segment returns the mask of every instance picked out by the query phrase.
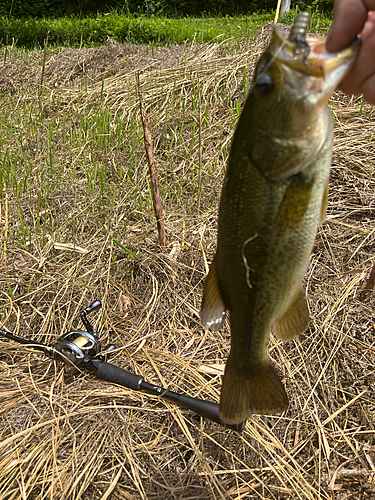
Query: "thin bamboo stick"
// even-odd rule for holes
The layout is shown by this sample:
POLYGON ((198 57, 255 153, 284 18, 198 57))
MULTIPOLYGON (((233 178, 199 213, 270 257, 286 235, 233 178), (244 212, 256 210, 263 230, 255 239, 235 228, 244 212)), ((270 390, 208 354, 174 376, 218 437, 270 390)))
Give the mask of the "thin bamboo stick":
POLYGON ((139 77, 139 71, 135 75, 138 92, 140 110, 144 135, 145 148, 151 182, 153 205, 157 223, 159 243, 162 248, 166 248, 166 239, 162 206, 160 198, 158 175, 156 167, 152 141, 152 137, 143 103, 142 94, 139 77))

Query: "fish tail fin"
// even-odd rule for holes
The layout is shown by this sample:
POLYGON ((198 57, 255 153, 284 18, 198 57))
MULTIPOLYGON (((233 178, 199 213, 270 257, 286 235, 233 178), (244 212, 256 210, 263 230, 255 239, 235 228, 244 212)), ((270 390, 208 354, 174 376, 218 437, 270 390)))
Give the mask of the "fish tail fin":
POLYGON ((226 423, 231 424, 240 423, 246 420, 252 413, 261 414, 271 414, 281 412, 287 409, 288 405, 288 399, 284 388, 274 367, 270 361, 266 363, 258 369, 254 368, 251 372, 245 373, 239 371, 232 357, 229 356, 226 367, 222 386, 219 410, 220 418, 226 423))

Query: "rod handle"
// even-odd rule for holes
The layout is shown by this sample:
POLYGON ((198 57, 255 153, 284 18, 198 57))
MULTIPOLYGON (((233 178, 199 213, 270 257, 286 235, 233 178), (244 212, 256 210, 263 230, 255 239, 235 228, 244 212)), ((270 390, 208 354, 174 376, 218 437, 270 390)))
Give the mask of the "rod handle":
POLYGON ((94 364, 92 360, 91 362, 97 369, 97 375, 100 379, 120 385, 138 391, 140 390, 140 385, 143 379, 142 376, 132 373, 107 362, 98 362, 94 364))
POLYGON ((179 400, 179 404, 196 412, 197 414, 209 419, 222 425, 226 427, 241 433, 244 427, 244 422, 237 424, 227 424, 220 419, 219 412, 219 408, 218 404, 210 401, 202 400, 183 395, 180 395, 179 400))

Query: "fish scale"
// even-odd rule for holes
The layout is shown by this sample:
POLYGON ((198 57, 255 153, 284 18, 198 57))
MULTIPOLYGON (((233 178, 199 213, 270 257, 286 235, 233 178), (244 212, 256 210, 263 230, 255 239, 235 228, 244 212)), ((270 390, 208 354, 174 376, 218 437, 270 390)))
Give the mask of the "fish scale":
POLYGON ((308 265, 318 226, 325 214, 332 149, 333 133, 332 113, 326 104, 330 96, 355 59, 359 46, 359 41, 337 54, 327 54, 323 49, 324 39, 305 40, 309 14, 304 12, 298 15, 288 38, 279 30, 275 29, 269 46, 259 60, 248 96, 234 133, 221 195, 216 254, 204 287, 201 316, 204 325, 216 331, 222 327, 226 311, 230 312, 231 348, 224 374, 220 402, 220 418, 227 423, 240 423, 253 413, 266 414, 284 411, 288 406, 287 394, 267 353, 268 340, 272 327, 278 338, 285 341, 293 339, 306 330, 309 320, 307 302, 301 284, 308 265))

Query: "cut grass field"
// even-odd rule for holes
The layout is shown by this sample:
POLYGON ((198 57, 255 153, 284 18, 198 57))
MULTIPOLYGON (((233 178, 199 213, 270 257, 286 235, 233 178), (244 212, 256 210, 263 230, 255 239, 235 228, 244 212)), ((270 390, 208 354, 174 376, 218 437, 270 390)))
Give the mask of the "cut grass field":
MULTIPOLYGON (((39 86, 44 52, 11 50, 0 74, 0 163, 1 238, 0 299, 1 327, 32 340, 49 344, 68 329, 80 327, 79 312, 96 298, 101 298, 104 308, 92 316, 104 345, 116 344, 110 361, 170 390, 219 402, 220 378, 229 350, 229 325, 215 334, 201 327, 199 312, 204 280, 215 250, 217 210, 229 145, 253 68, 272 29, 267 25, 252 41, 240 38, 221 44, 189 44, 164 48, 109 43, 101 48, 48 50, 43 87, 39 86), (152 131, 165 216, 168 247, 165 253, 158 247, 135 83, 135 72, 139 70, 143 94, 152 131), (202 191, 199 195, 199 164, 202 168, 202 191)), ((5 499, 180 499, 344 499, 374 498, 374 470, 374 295, 363 302, 358 298, 374 261, 375 173, 372 108, 361 100, 336 93, 331 102, 335 120, 335 142, 327 219, 319 230, 305 282, 312 319, 308 331, 297 340, 283 344, 272 337, 268 348, 290 397, 289 411, 277 416, 252 416, 241 436, 165 401, 99 381, 87 373, 73 372, 24 347, 0 338, 0 498, 5 499)))

